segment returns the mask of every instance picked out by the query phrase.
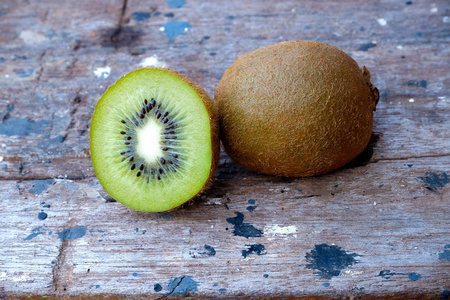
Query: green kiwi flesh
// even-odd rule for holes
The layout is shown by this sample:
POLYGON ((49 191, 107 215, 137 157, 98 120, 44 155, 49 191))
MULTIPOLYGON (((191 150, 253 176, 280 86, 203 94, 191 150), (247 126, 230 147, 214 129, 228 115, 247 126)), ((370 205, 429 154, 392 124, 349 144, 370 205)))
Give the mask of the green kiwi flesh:
POLYGON ((365 67, 361 70, 351 57, 336 47, 324 43, 309 41, 289 41, 261 48, 239 57, 225 72, 217 87, 214 100, 218 106, 222 145, 229 156, 238 163, 249 169, 262 173, 280 176, 295 177, 319 175, 332 171, 348 163, 364 150, 370 140, 373 124, 373 115, 379 96, 378 90, 370 83, 370 73, 365 67))
POLYGON ((134 70, 122 77, 105 92, 96 105, 91 122, 90 142, 92 163, 97 177, 106 192, 119 202, 136 210, 153 212, 170 210, 188 201, 206 189, 212 182, 217 166, 219 150, 217 113, 210 98, 201 87, 173 70, 152 68, 134 70))

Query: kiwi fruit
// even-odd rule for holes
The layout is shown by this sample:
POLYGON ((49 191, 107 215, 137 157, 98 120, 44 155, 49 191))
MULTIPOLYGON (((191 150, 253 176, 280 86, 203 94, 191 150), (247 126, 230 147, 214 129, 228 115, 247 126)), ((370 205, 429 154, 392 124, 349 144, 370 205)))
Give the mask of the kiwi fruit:
POLYGON ((214 178, 218 163, 220 148, 218 122, 218 113, 210 97, 199 85, 173 70, 156 68, 143 68, 128 73, 108 88, 96 105, 92 118, 90 136, 90 146, 92 162, 96 176, 106 192, 115 199, 125 205, 136 210, 152 212, 165 211, 175 208, 197 196, 210 186, 214 178))
POLYGON ((214 100, 218 106, 219 113, 220 133, 223 147, 229 157, 246 168, 265 174, 290 177, 314 176, 330 172, 347 164, 365 149, 371 137, 373 124, 373 116, 379 97, 379 92, 370 81, 370 73, 366 68, 360 69, 354 59, 335 46, 315 41, 288 41, 260 48, 238 58, 225 72, 216 89, 214 100))

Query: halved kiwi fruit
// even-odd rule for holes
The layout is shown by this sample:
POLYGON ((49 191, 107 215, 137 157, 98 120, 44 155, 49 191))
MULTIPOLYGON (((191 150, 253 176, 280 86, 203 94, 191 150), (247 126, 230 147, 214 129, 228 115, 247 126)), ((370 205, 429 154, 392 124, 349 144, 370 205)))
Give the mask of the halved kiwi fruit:
POLYGON ((281 176, 296 177, 317 175, 329 172, 345 165, 363 151, 370 140, 373 124, 373 115, 379 96, 378 90, 370 83, 370 73, 365 67, 361 70, 351 57, 336 47, 323 43, 311 41, 290 41, 264 47, 239 57, 225 72, 216 89, 215 100, 218 106, 222 143, 227 154, 234 160, 245 167, 258 172, 281 176))
POLYGON ((169 69, 143 68, 131 72, 122 77, 105 92, 96 105, 92 119, 90 137, 91 154, 93 166, 98 179, 106 192, 119 202, 133 209, 143 211, 165 211, 177 207, 198 195, 211 184, 217 169, 219 155, 218 122, 216 109, 207 93, 198 85, 179 73, 169 69))

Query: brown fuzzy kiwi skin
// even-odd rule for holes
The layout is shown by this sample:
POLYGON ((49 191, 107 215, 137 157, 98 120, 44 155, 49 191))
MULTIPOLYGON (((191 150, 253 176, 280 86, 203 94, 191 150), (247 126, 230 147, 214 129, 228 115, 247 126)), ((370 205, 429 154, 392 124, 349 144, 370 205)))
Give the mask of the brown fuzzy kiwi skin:
POLYGON ((235 161, 248 169, 271 175, 291 177, 313 176, 330 172, 347 164, 365 149, 371 137, 373 124, 373 115, 379 96, 378 89, 370 83, 370 72, 364 67, 362 71, 352 58, 338 48, 325 43, 310 41, 289 41, 261 48, 239 57, 225 72, 216 89, 214 100, 218 107, 221 139, 224 150, 235 161))
MULTIPOLYGON (((192 198, 185 203, 193 200, 204 193, 204 192, 210 188, 214 180, 216 172, 217 172, 220 154, 219 117, 218 110, 215 102, 211 98, 205 90, 198 84, 186 76, 174 70, 167 68, 154 68, 157 69, 164 70, 178 77, 186 83, 190 85, 201 98, 209 115, 210 125, 211 138, 212 154, 212 159, 210 171, 209 176, 201 190, 192 198)), ((181 205, 172 209, 177 209, 185 204, 181 204, 181 205)))

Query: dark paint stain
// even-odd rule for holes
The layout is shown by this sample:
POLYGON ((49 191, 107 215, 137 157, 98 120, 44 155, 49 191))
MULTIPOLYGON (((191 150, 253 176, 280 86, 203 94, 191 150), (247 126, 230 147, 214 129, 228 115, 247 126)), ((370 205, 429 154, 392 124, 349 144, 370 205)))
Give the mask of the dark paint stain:
POLYGON ((156 284, 154 284, 154 291, 156 292, 160 292, 162 290, 162 286, 158 283, 156 284))
POLYGON ((180 8, 184 6, 185 4, 185 0, 171 0, 166 3, 172 8, 180 8))
POLYGON ((3 121, 0 125, 0 134, 11 136, 26 136, 30 135, 34 133, 39 134, 43 132, 45 127, 47 127, 50 123, 50 121, 43 120, 41 121, 35 121, 30 119, 24 118, 20 118, 13 116, 3 120, 3 121))
POLYGON ((33 185, 30 189, 29 192, 36 195, 40 194, 46 190, 54 181, 53 179, 46 179, 44 180, 34 180, 34 184, 33 185))
POLYGON ((270 276, 268 274, 264 274, 263 276, 264 278, 268 278, 270 276))
POLYGON ((359 254, 352 253, 348 253, 339 247, 334 245, 321 244, 314 246, 316 247, 306 254, 305 258, 308 263, 306 266, 307 269, 312 269, 317 270, 315 274, 325 279, 330 279, 334 276, 339 276, 342 270, 349 267, 358 262, 355 258, 359 254))
POLYGON ((193 294, 197 291, 198 285, 199 284, 190 277, 190 276, 185 275, 183 276, 177 277, 170 280, 168 284, 167 288, 170 292, 165 296, 167 297, 183 295, 187 295, 189 292, 193 294))
POLYGON ((163 26, 164 30, 164 34, 168 37, 170 42, 171 42, 178 36, 186 33, 185 28, 189 29, 193 26, 188 22, 180 21, 172 21, 165 23, 163 26))
POLYGON ((261 255, 265 255, 266 253, 266 251, 264 245, 260 244, 256 244, 252 245, 248 245, 247 244, 248 248, 247 250, 242 250, 242 255, 245 259, 248 255, 252 254, 261 255))
POLYGON ((76 227, 65 229, 62 231, 57 233, 57 234, 62 242, 68 239, 75 239, 83 237, 86 233, 87 229, 87 227, 83 226, 76 226, 76 227))
MULTIPOLYGON (((441 260, 445 260, 450 261, 450 250, 444 250, 443 252, 439 254, 439 259, 441 260)), ((444 249, 450 249, 450 244, 449 244, 445 246, 444 249)))
POLYGON ((415 86, 423 88, 427 88, 427 81, 425 80, 411 80, 409 81, 408 81, 407 85, 410 86, 415 86))
POLYGON ((249 199, 248 202, 248 204, 250 204, 254 205, 256 203, 255 199, 249 199))
POLYGON ((15 73, 18 77, 23 78, 28 77, 34 73, 34 69, 30 68, 26 69, 20 70, 19 71, 15 71, 15 73))
POLYGON ((425 183, 425 188, 426 188, 433 191, 437 191, 438 189, 442 189, 444 186, 450 182, 450 179, 446 173, 439 173, 439 174, 432 172, 426 172, 425 177, 416 177, 421 180, 425 183))
POLYGON ((165 17, 172 18, 174 17, 174 13, 168 13, 164 14, 165 17))
POLYGON ((226 293, 227 291, 227 289, 226 288, 222 288, 218 290, 220 294, 221 293, 226 293))
POLYGON ((135 44, 140 40, 141 34, 140 30, 130 26, 126 26, 118 28, 110 28, 104 29, 100 31, 100 44, 104 47, 115 47, 115 48, 131 46, 135 44))
POLYGON ((190 256, 193 258, 200 258, 204 257, 213 256, 216 254, 216 251, 212 246, 208 245, 205 244, 203 248, 205 248, 200 250, 199 250, 195 248, 193 250, 189 251, 190 256))
POLYGON ((242 236, 246 238, 253 237, 262 237, 263 235, 262 231, 257 229, 252 225, 248 223, 243 223, 244 217, 243 213, 238 212, 234 212, 237 216, 233 218, 227 218, 226 221, 231 224, 234 225, 234 232, 233 230, 234 235, 238 236, 242 236))
POLYGON ((249 206, 246 208, 249 212, 253 212, 255 210, 256 206, 249 206))
POLYGON ((404 273, 397 273, 390 270, 384 270, 380 271, 379 275, 376 275, 382 277, 384 279, 388 279, 393 276, 396 275, 404 275, 404 273))
POLYGON ((25 238, 24 237, 24 241, 33 239, 34 238, 39 235, 46 233, 43 230, 45 229, 41 226, 38 227, 33 229, 32 228, 32 232, 34 232, 25 238))
POLYGON ((408 278, 413 281, 416 281, 420 279, 421 278, 423 277, 420 274, 413 272, 408 274, 408 278))
POLYGON ((367 51, 369 49, 377 46, 377 44, 375 43, 370 42, 370 43, 363 44, 357 49, 360 51, 367 51))
POLYGON ((133 14, 132 12, 133 19, 138 22, 140 22, 150 18, 150 16, 151 16, 149 12, 134 12, 133 14))
POLYGON ((38 219, 41 220, 45 220, 48 216, 48 214, 44 212, 40 212, 38 215, 38 219))
POLYGON ((408 1, 404 4, 408 5, 412 5, 414 3, 412 1, 408 1))

